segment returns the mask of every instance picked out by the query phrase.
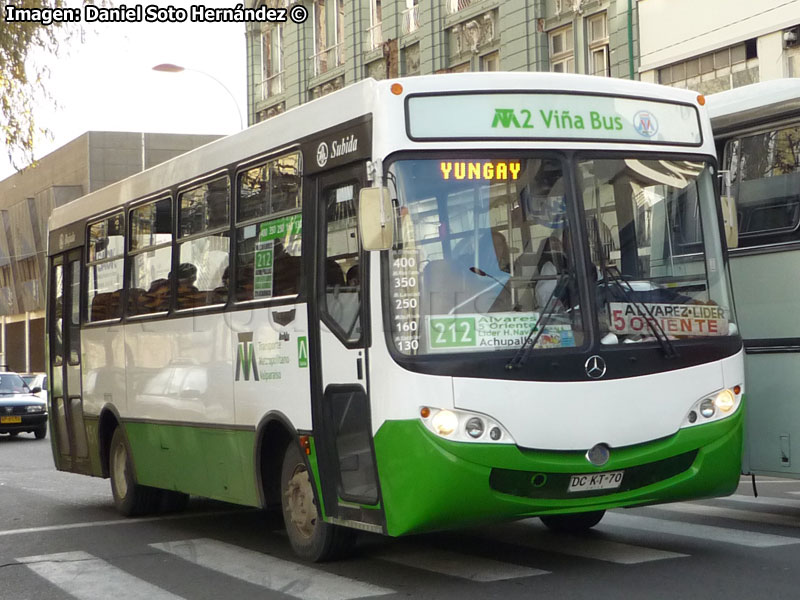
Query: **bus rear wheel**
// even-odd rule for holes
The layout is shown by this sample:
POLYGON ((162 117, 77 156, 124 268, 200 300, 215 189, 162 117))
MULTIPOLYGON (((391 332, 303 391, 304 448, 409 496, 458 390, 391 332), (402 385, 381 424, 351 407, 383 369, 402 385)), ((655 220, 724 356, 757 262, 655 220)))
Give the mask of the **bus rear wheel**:
POLYGON ((539 517, 543 524, 549 529, 555 531, 569 533, 576 533, 585 531, 592 528, 599 523, 605 514, 605 510, 600 510, 581 513, 554 515, 543 515, 539 517))
POLYGON ((330 560, 342 557, 352 549, 355 539, 355 531, 324 522, 316 502, 308 468, 297 444, 293 442, 286 447, 281 472, 281 502, 284 522, 290 543, 295 553, 303 559, 315 562, 330 560))
POLYGON ((113 499, 118 512, 125 516, 137 516, 152 513, 158 508, 160 497, 160 490, 138 484, 135 478, 130 452, 122 427, 116 427, 112 437, 109 452, 109 472, 113 499))

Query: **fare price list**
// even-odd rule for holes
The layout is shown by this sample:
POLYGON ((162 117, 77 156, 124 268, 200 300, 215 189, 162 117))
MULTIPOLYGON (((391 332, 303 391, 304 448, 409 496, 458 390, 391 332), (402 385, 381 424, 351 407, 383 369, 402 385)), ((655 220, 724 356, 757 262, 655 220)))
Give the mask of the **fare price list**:
POLYGON ((390 295, 394 310, 393 337, 396 348, 400 351, 406 353, 415 353, 419 348, 419 306, 420 294, 419 290, 420 268, 419 252, 415 250, 395 250, 391 256, 391 270, 390 295))

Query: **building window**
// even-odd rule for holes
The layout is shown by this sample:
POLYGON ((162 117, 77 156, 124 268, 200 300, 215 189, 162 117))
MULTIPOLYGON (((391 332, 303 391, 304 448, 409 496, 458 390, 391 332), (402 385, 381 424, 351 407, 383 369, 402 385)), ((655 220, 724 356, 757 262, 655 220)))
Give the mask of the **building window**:
MULTIPOLYGON (((271 22, 262 24, 261 38, 262 100, 281 94, 284 90, 283 81, 283 24, 279 22, 271 22)), ((286 0, 278 0, 268 3, 277 7, 286 7, 286 0)))
POLYGON ((418 42, 403 49, 402 53, 404 64, 403 74, 407 76, 418 75, 420 74, 420 45, 418 42))
POLYGON ((551 72, 559 72, 574 73, 574 53, 573 26, 569 25, 550 32, 549 37, 550 65, 551 72))
POLYGON ((480 62, 480 70, 485 72, 496 71, 500 71, 500 60, 499 51, 496 51, 485 55, 481 57, 480 62))
POLYGON ((756 39, 752 39, 739 44, 658 69, 658 82, 664 85, 693 89, 705 94, 715 93, 757 81, 758 75, 756 39))
POLYGON ((336 67, 344 64, 344 0, 315 0, 313 13, 315 34, 314 41, 314 75, 320 75, 336 67))
POLYGON ((447 0, 447 10, 448 14, 453 14, 465 9, 469 7, 473 2, 473 0, 447 0))
POLYGON ((370 7, 370 14, 371 24, 369 29, 370 47, 372 49, 376 49, 380 47, 383 41, 382 36, 382 23, 381 0, 371 0, 370 7))
POLYGON ((405 10, 403 12, 403 17, 402 30, 404 34, 412 33, 418 29, 420 24, 419 19, 419 0, 405 0, 406 6, 405 10))
POLYGON ((453 73, 462 73, 471 71, 471 65, 469 61, 456 65, 450 68, 448 72, 453 73))
POLYGON ((589 61, 589 74, 599 76, 610 76, 609 45, 607 23, 607 15, 604 11, 586 19, 586 31, 588 43, 589 61))

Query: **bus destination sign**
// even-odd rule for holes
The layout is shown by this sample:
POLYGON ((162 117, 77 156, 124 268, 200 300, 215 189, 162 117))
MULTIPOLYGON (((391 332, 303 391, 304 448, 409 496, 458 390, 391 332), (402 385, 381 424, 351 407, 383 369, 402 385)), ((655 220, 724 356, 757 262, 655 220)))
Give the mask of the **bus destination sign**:
POLYGON ((440 169, 443 180, 503 181, 517 181, 521 170, 521 163, 517 161, 465 161, 440 161, 440 169))
POLYGON ((649 320, 657 322, 666 334, 676 336, 720 336, 729 334, 728 322, 723 308, 713 305, 687 304, 671 304, 649 303, 641 305, 612 302, 609 306, 611 317, 611 331, 618 334, 638 334, 651 335, 651 329, 647 322, 649 320), (645 307, 647 311, 642 310, 641 306, 645 307))
POLYGON ((476 93, 453 95, 414 95, 407 99, 407 125, 409 138, 417 140, 467 139, 471 140, 500 139, 574 139, 612 142, 655 143, 700 146, 702 139, 698 111, 693 105, 653 100, 584 94, 534 93, 476 93))

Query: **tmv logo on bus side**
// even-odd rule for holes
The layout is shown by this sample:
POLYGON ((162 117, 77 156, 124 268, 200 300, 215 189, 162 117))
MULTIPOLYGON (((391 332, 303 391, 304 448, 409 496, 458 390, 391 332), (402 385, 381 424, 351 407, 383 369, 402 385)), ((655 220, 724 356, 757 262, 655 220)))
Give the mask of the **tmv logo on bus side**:
POLYGON ((251 373, 255 382, 259 380, 255 350, 253 343, 253 332, 244 332, 238 334, 238 347, 236 363, 235 381, 239 381, 243 368, 244 380, 249 382, 251 373))

